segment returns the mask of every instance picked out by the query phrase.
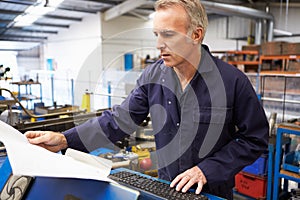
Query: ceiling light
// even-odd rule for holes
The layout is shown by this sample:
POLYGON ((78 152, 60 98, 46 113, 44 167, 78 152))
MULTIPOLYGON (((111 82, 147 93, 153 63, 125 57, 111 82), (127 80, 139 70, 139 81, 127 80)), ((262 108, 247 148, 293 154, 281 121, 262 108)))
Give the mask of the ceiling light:
POLYGON ((58 7, 60 3, 61 4, 64 0, 48 0, 48 1, 46 5, 47 6, 54 7, 58 7))
POLYGON ((17 16, 14 20, 15 22, 14 26, 19 27, 28 26, 35 22, 40 16, 34 15, 25 15, 21 16, 17 16))
POLYGON ((42 16, 46 14, 55 10, 56 8, 63 0, 52 0, 44 1, 46 0, 41 0, 37 2, 37 4, 30 6, 24 11, 24 13, 18 16, 14 19, 14 26, 28 26, 35 22, 37 20, 42 16))
POLYGON ((29 8, 25 10, 25 14, 26 13, 30 15, 36 15, 41 16, 47 14, 49 12, 51 12, 55 10, 55 7, 51 7, 37 6, 30 6, 29 8))

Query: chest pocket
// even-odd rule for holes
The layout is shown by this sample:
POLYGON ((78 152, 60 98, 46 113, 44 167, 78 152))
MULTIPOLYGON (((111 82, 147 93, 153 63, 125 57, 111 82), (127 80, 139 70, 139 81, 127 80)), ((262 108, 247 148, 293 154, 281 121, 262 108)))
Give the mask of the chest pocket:
POLYGON ((195 108, 193 112, 193 116, 194 122, 208 124, 212 123, 215 124, 222 124, 222 123, 226 124, 230 122, 232 120, 233 110, 232 108, 220 107, 202 107, 198 108, 195 108))

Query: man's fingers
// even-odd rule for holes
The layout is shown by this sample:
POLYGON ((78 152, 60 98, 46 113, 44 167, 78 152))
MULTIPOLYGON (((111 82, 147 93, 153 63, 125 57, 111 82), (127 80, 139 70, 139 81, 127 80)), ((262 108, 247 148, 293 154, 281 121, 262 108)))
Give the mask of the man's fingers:
POLYGON ((43 138, 39 137, 37 138, 28 138, 28 141, 32 144, 39 144, 43 143, 44 139, 43 141, 43 138))
POLYGON ((198 183, 198 185, 195 193, 197 194, 201 194, 200 193, 202 190, 203 186, 203 182, 200 180, 198 183))
POLYGON ((34 138, 41 135, 40 132, 34 131, 28 131, 23 134, 28 138, 34 138))
POLYGON ((31 132, 27 133, 26 132, 26 136, 28 140, 31 144, 39 144, 44 143, 48 141, 48 139, 47 135, 43 134, 40 132, 35 132, 37 133, 31 132))
POLYGON ((29 143, 36 145, 37 145, 46 149, 53 152, 57 152, 63 149, 67 148, 68 144, 67 145, 67 141, 64 135, 58 132, 46 131, 27 131, 25 134, 29 143))
POLYGON ((187 192, 195 183, 195 181, 192 177, 184 186, 182 190, 183 193, 187 192))
POLYGON ((184 176, 177 185, 176 187, 176 191, 180 191, 183 187, 184 186, 190 181, 190 177, 188 176, 184 176))
POLYGON ((184 175, 182 174, 179 175, 171 182, 170 187, 173 187, 181 180, 184 175))
POLYGON ((197 184, 197 188, 195 192, 196 194, 200 194, 203 188, 203 185, 206 184, 207 181, 205 176, 201 170, 201 169, 196 166, 192 168, 179 175, 171 182, 170 187, 175 187, 176 185, 176 191, 181 191, 184 193, 188 191, 194 184, 197 184))

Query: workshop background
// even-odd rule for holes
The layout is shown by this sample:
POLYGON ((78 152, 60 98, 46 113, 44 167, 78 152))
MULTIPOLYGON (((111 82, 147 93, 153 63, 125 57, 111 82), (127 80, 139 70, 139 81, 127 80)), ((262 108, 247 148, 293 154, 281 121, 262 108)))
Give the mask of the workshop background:
MULTIPOLYGON (((159 58, 159 52, 155 47, 155 38, 152 32, 152 19, 154 0, 1 0, 0 8, 0 119, 23 133, 28 130, 49 130, 62 131, 81 123, 94 116, 100 115, 103 110, 109 109, 115 104, 120 104, 133 88, 137 79, 145 67, 159 58)), ((207 45, 214 55, 237 67, 248 76, 264 108, 270 123, 270 139, 269 150, 254 163, 247 167, 236 176, 235 199, 300 199, 299 185, 300 181, 300 75, 300 0, 227 0, 215 1, 201 1, 205 7, 209 18, 209 26, 203 43, 207 45)), ((120 152, 99 150, 93 153, 103 157, 113 159, 116 167, 126 167, 153 176, 157 175, 154 140, 151 131, 151 118, 150 116, 133 136, 119 142, 120 152)), ((5 147, 0 141, 0 164, 4 162, 6 155, 5 147)))

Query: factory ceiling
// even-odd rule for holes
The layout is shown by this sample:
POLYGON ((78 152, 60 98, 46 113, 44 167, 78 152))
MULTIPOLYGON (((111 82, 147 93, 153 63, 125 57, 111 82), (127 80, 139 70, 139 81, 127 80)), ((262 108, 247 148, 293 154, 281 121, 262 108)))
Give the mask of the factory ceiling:
MULTIPOLYGON (((4 50, 6 49, 5 45, 9 43, 33 43, 38 44, 46 41, 49 35, 57 34, 62 29, 67 29, 74 23, 80 23, 86 15, 93 14, 100 12, 104 14, 104 20, 110 20, 121 15, 128 15, 140 18, 146 20, 153 11, 153 5, 156 0, 0 0, 0 50, 4 50), (29 16, 39 16, 35 19, 31 23, 22 23, 21 18, 31 17, 29 16), (33 14, 29 14, 29 10, 33 10, 33 14), (54 3, 61 3, 57 5, 54 3)), ((283 3, 296 4, 300 5, 300 0, 265 0, 261 1, 255 0, 223 0, 221 1, 202 1, 205 2, 209 2, 227 4, 255 8, 255 5, 281 4, 283 3)), ((220 10, 211 8, 208 11, 208 15, 221 15, 220 10)))

